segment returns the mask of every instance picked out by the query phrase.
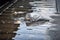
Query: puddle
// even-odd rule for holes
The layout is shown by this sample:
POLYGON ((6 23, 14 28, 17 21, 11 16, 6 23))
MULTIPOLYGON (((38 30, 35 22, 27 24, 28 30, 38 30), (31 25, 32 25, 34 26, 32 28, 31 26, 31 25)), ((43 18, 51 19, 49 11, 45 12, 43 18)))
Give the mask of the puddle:
MULTIPOLYGON (((26 25, 26 21, 22 21, 20 24, 20 26, 19 26, 17 31, 15 32, 16 34, 16 36, 12 38, 15 40, 50 40, 51 37, 48 35, 48 30, 52 30, 56 30, 56 28, 52 28, 50 29, 50 27, 55 26, 57 25, 51 23, 50 21, 46 22, 46 20, 43 24, 40 20, 40 22, 38 21, 38 23, 35 22, 28 26, 27 27, 28 22, 26 25)), ((33 5, 32 10, 34 11, 32 13, 28 13, 26 16, 28 17, 26 18, 29 18, 33 21, 37 21, 37 20, 42 19, 52 20, 54 19, 50 16, 56 16, 55 11, 56 13, 56 9, 54 8, 47 8, 39 6, 36 5, 41 5, 41 3, 45 4, 42 2, 40 3, 37 1, 38 2, 34 1, 34 2, 30 2, 30 5, 33 5), (35 7, 36 6, 38 7, 35 7)), ((46 4, 45 5, 46 7, 46 4)), ((50 6, 50 5, 49 4, 49 6, 50 6)))
MULTIPOLYGON (((56 26, 57 24, 52 23, 55 19, 50 16, 59 16, 54 13, 56 12, 55 3, 52 4, 51 5, 49 1, 48 2, 47 1, 36 1, 34 0, 33 2, 29 2, 29 4, 32 6, 31 9, 28 10, 32 10, 32 12, 25 13, 27 12, 26 10, 28 9, 25 10, 25 8, 24 9, 25 5, 23 5, 22 6, 18 4, 18 1, 16 5, 18 6, 16 8, 15 11, 13 12, 13 16, 12 16, 15 21, 14 21, 15 26, 12 25, 13 23, 11 24, 12 27, 18 26, 18 27, 15 28, 17 31, 14 31, 13 28, 11 30, 13 30, 14 32, 13 32, 13 35, 15 33, 14 37, 12 37, 13 40, 51 40, 54 35, 51 37, 51 35, 47 34, 50 33, 50 31, 57 31, 57 28, 54 27, 53 26, 56 26), (18 7, 21 7, 22 8, 20 12, 20 8, 18 8, 18 7), (24 13, 26 14, 24 15, 24 13), (20 15, 21 13, 22 15, 20 15), (14 16, 16 16, 15 18, 14 16), (17 4, 18 4, 18 5, 17 4), (54 5, 53 4, 54 4, 54 5), (26 12, 25 12, 26 11, 26 12), (28 25, 27 25, 28 24, 28 25), (18 25, 19 25, 19 26, 18 25)), ((5 22, 4 21, 2 21, 3 24, 5 24, 5 22)), ((54 32, 51 32, 51 34, 54 32)), ((9 27, 11 26, 9 25, 9 27)), ((24 3, 22 2, 22 3, 24 3)), ((14 5, 15 6, 15 5, 14 5)), ((9 10, 9 9, 8 9, 9 10)), ((14 9, 13 10, 14 10, 14 9)), ((10 11, 9 11, 10 12, 10 11)), ((9 31, 9 30, 8 30, 9 31)), ((9 37, 8 38, 9 38, 9 37)))

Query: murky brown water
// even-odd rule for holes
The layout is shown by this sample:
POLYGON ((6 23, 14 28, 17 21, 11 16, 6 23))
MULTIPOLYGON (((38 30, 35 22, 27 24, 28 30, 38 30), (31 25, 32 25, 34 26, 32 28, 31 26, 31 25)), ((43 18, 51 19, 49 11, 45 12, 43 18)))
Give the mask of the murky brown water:
POLYGON ((59 36, 60 31, 59 31, 60 29, 59 29, 60 27, 59 27, 60 22, 59 21, 60 19, 59 18, 60 18, 60 14, 58 15, 58 14, 55 14, 56 11, 56 9, 55 9, 55 4, 53 3, 53 4, 51 4, 48 2, 50 5, 53 5, 53 6, 45 6, 48 5, 46 1, 42 1, 40 2, 40 1, 38 1, 36 2, 36 1, 31 2, 30 1, 28 2, 28 1, 20 1, 20 0, 18 0, 15 4, 10 7, 8 9, 6 9, 6 11, 3 12, 2 15, 0 15, 0 40, 59 40, 59 38, 60 36, 59 36), (33 19, 33 16, 32 19, 30 20, 30 18, 27 17, 26 19, 26 16, 27 14, 32 14, 32 17, 34 14, 39 13, 43 16, 42 18, 39 19, 39 17, 37 15, 36 16, 34 16, 34 20, 36 20, 35 18, 38 17, 37 19, 39 19, 38 21, 31 21, 33 19), (52 8, 49 8, 49 7, 52 7, 52 8), (41 5, 40 7, 39 5, 41 5), (46 19, 48 19, 47 21, 46 19), (41 2, 43 2, 41 3, 41 2), (38 2, 38 3, 37 3, 38 2), (30 4, 29 3, 30 3, 30 4), (43 4, 42 4, 43 3, 43 4))

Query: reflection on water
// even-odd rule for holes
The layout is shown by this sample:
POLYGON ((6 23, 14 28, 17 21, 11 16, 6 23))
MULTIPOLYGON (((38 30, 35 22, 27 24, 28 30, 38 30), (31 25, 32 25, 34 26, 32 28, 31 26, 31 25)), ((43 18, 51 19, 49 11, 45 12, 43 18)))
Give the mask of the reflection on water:
POLYGON ((52 24, 48 22, 47 22, 41 25, 33 26, 26 26, 26 24, 27 23, 23 22, 21 24, 20 22, 20 27, 17 28, 20 29, 16 31, 16 36, 12 39, 19 40, 50 40, 50 38, 47 34, 49 27, 54 26, 56 26, 52 24))
MULTIPOLYGON (((15 32, 16 33, 16 36, 11 39, 14 39, 14 40, 51 40, 51 37, 48 35, 48 30, 56 30, 56 28, 49 28, 53 26, 57 26, 54 24, 51 23, 51 21, 48 21, 46 22, 46 21, 41 22, 41 21, 35 22, 34 23, 31 23, 31 25, 27 26, 28 23, 26 24, 26 21, 21 21, 21 20, 20 21, 22 22, 20 23, 20 26, 18 27, 18 30, 15 32)), ((33 11, 32 13, 28 13, 31 18, 35 20, 34 18, 35 17, 35 18, 38 18, 38 20, 40 19, 51 19, 52 21, 54 21, 52 20, 51 16, 56 16, 56 14, 54 14, 56 11, 55 8, 44 8, 44 7, 37 6, 36 8, 35 5, 41 5, 41 4, 39 4, 39 2, 37 1, 37 4, 36 1, 35 2, 32 2, 32 3, 30 2, 31 5, 34 5, 32 8, 33 11), (35 14, 36 16, 34 16, 35 14), (42 16, 41 18, 40 16, 42 16), (37 13, 38 13, 38 16, 37 13), (34 3, 34 4, 33 3, 34 3), (34 17, 33 16, 34 16, 34 17), (40 17, 40 18, 39 17, 40 17)), ((37 19, 36 20, 37 20, 37 19)))
MULTIPOLYGON (((26 4, 23 5, 23 3, 25 3, 25 1, 22 2, 20 1, 19 0, 16 2, 16 4, 9 8, 5 12, 4 11, 2 15, 4 16, 5 19, 3 19, 3 17, 1 18, 0 19, 2 19, 1 22, 3 24, 0 29, 2 28, 3 31, 2 33, 0 33, 0 36, 3 36, 1 37, 2 40, 7 39, 7 40, 12 40, 13 39, 13 40, 53 40, 55 37, 54 37, 55 35, 54 35, 55 32, 52 31, 57 31, 59 29, 53 26, 57 26, 57 24, 56 23, 54 24, 54 21, 57 22, 55 21, 55 18, 53 18, 53 17, 59 16, 57 14, 55 14, 56 13, 55 3, 52 3, 51 5, 49 1, 33 1, 33 2, 26 2, 26 4), (30 9, 29 5, 32 6, 30 9), (32 10, 32 12, 30 12, 28 10, 30 10, 31 11, 32 10), (8 26, 5 28, 6 25, 8 26), (2 33, 4 33, 3 35, 2 33), (6 15, 4 16, 4 15, 6 15), (5 16, 7 16, 5 17, 5 16), (12 16, 10 17, 10 16, 12 16), (52 16, 54 16, 52 17, 52 16), (12 18, 10 19, 10 18, 12 18), (7 21, 9 21, 7 22, 7 21), (3 29, 5 29, 3 30, 3 29), (4 30, 6 30, 4 31, 4 30), (16 30, 18 30, 16 31, 16 30), (27 3, 28 3, 28 4, 27 3), (26 5, 27 4, 27 5, 26 5), (13 9, 13 10, 12 9, 13 9), (11 12, 12 11, 12 12, 11 12), (7 25, 8 24, 8 25, 7 25), (3 26, 4 25, 4 26, 3 26), (3 28, 2 27, 3 27, 3 28), (6 33, 6 34, 5 34, 6 33), (2 34, 2 35, 1 34, 2 34)), ((54 1, 51 1, 54 2, 54 1)))

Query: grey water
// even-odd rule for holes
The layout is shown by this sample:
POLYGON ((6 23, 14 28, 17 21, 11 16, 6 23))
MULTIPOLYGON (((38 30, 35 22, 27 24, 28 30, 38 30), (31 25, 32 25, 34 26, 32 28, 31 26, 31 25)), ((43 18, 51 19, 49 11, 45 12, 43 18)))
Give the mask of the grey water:
MULTIPOLYGON (((46 19, 46 18, 49 19, 50 21, 47 22, 46 21, 43 23, 40 21, 38 22, 38 24, 37 23, 33 23, 31 25, 27 26, 26 21, 25 21, 24 20, 22 21, 20 19, 21 22, 20 25, 19 25, 18 30, 15 32, 16 34, 15 37, 11 38, 15 40, 59 40, 60 38, 59 38, 60 36, 59 33, 60 33, 59 29, 60 27, 57 25, 60 24, 59 20, 60 20, 59 18, 60 16, 59 15, 55 14, 56 11, 55 4, 53 3, 54 1, 52 1, 52 4, 49 1, 48 2, 46 2, 47 4, 44 3, 43 4, 36 3, 36 1, 33 2, 30 2, 30 5, 32 5, 32 10, 33 10, 33 12, 37 12, 37 15, 39 11, 43 17, 44 18, 46 19), (49 8, 49 6, 45 6, 45 5, 49 5, 50 4, 50 5, 53 5, 53 6, 50 6, 50 7, 52 7, 52 8, 49 8), (40 5, 42 5, 41 7, 40 5), (57 19, 56 17, 58 17, 57 19), (33 8, 35 8, 33 9, 33 8), (41 9, 39 10, 39 9, 41 9), (35 2, 35 3, 34 2, 35 2), (36 3, 36 4, 35 3, 36 3), (48 3, 49 3, 49 4, 48 3), (50 20, 51 19, 51 20, 50 20)), ((38 0, 37 2, 39 2, 38 0)), ((32 14, 33 14, 33 13, 32 14)))

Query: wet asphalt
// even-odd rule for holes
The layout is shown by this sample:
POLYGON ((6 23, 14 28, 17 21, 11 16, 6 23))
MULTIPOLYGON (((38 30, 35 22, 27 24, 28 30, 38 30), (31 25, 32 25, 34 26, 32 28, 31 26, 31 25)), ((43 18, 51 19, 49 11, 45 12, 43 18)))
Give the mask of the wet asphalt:
POLYGON ((51 21, 38 21, 38 22, 26 23, 26 21, 23 20, 23 18, 22 18, 22 20, 20 19, 21 17, 25 17, 25 16, 27 13, 32 13, 29 11, 32 7, 30 4, 26 4, 29 3, 29 2, 26 1, 19 1, 19 0, 15 4, 10 7, 8 9, 6 9, 6 11, 3 12, 2 15, 0 15, 0 38, 1 40, 60 40, 60 14, 55 14, 59 16, 51 16, 52 19, 55 19, 51 21), (15 12, 19 12, 19 11, 25 12, 24 14, 15 14, 15 12), (23 6, 25 6, 23 7, 23 6), (16 23, 16 22, 18 22, 16 23), (21 22, 20 22, 21 21, 21 22), (29 25, 28 25, 29 24, 29 25))

